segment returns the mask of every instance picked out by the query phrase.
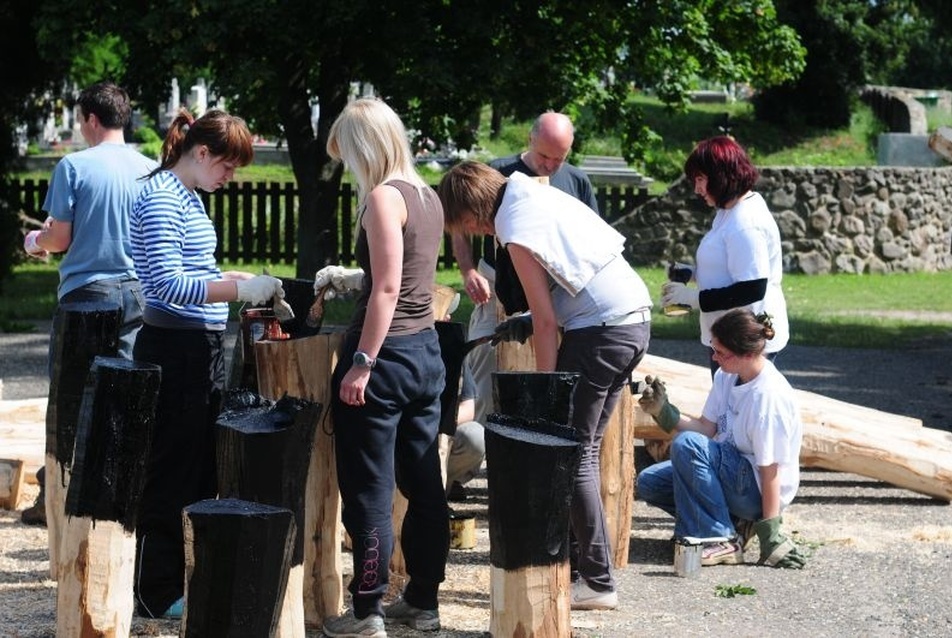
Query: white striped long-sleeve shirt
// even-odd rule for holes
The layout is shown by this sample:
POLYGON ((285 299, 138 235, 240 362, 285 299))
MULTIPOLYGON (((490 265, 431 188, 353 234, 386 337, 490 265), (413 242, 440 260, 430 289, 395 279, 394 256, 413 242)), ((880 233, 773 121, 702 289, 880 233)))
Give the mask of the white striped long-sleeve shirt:
POLYGON ((149 179, 133 206, 131 217, 131 234, 134 264, 148 308, 159 310, 187 323, 207 326, 226 323, 228 315, 228 304, 223 302, 206 304, 207 282, 221 279, 221 273, 216 264, 214 254, 217 244, 215 229, 198 195, 188 190, 171 171, 162 171, 149 179))

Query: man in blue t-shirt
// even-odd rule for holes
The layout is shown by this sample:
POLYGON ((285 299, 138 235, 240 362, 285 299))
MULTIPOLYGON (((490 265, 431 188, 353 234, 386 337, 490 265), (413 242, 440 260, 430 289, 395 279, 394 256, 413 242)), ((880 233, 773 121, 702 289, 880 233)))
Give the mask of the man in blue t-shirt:
MULTIPOLYGON (((131 120, 131 105, 127 92, 111 82, 100 82, 85 89, 79 94, 80 132, 90 148, 66 155, 54 168, 43 207, 48 215, 42 229, 29 232, 24 238, 24 249, 33 257, 46 258, 49 253, 66 253, 59 266, 60 281, 57 294, 59 304, 78 302, 98 302, 121 307, 119 355, 131 359, 135 336, 142 324, 143 301, 133 265, 129 232, 129 216, 132 205, 144 183, 141 179, 156 167, 157 163, 125 144, 123 129, 131 120)), ((42 490, 36 504, 23 512, 22 521, 32 524, 46 524, 42 490)), ((54 317, 50 343, 50 371, 53 367, 52 356, 57 350, 57 313, 54 317)))
MULTIPOLYGON (((571 121, 566 115, 550 111, 538 116, 530 130, 527 150, 519 154, 490 161, 490 165, 507 177, 517 171, 532 177, 546 177, 550 185, 580 200, 597 213, 598 207, 592 184, 584 172, 566 162, 574 141, 574 128, 571 121)), ((504 308, 506 315, 527 310, 517 302, 521 294, 521 287, 504 251, 497 253, 493 236, 484 236, 483 254, 479 264, 474 263, 470 237, 454 234, 452 240, 453 250, 461 272, 466 292, 476 305, 470 319, 467 338, 471 340, 492 333, 499 320, 497 305, 504 308), (504 303, 498 304, 497 289, 502 293, 504 303), (497 257, 500 261, 497 280, 497 257)), ((495 354, 489 344, 475 347, 466 357, 476 382, 476 421, 484 422, 487 414, 492 411, 492 372, 496 370, 495 354)))

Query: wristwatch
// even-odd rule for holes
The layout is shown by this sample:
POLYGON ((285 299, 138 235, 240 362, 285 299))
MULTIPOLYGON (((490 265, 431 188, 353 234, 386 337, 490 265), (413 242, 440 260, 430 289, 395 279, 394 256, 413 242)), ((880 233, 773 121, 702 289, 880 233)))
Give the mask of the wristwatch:
POLYGON ((353 356, 353 365, 357 367, 373 368, 376 362, 376 359, 372 358, 366 353, 362 351, 356 351, 353 356))

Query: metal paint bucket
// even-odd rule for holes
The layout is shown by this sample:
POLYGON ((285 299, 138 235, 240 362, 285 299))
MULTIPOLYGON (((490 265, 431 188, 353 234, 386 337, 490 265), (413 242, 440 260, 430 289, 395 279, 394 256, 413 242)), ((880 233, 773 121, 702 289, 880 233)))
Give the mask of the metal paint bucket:
POLYGON ((674 551, 674 570, 678 576, 687 578, 696 577, 700 571, 701 566, 702 544, 690 542, 684 538, 679 538, 675 540, 674 551))
POLYGON ((476 546, 475 531, 475 518, 473 515, 455 514, 450 516, 450 547, 453 549, 471 549, 476 546))

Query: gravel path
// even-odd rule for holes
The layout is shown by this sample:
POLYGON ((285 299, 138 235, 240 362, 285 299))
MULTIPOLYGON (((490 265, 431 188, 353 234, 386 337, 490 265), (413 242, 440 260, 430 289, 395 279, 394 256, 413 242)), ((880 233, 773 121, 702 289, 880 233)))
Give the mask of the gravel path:
MULTIPOLYGON (((730 638, 762 635, 828 637, 952 636, 952 505, 855 475, 806 469, 798 498, 785 514, 785 528, 814 553, 803 571, 776 570, 749 565, 704 568, 697 579, 676 578, 671 568, 673 519, 637 500, 633 513, 628 565, 616 571, 621 603, 617 611, 572 613, 574 637, 627 638, 631 636, 706 636, 730 638), (747 585, 757 592, 726 599, 715 595, 717 586, 747 585)), ((835 398, 922 419, 929 426, 952 432, 952 342, 889 352, 789 346, 777 363, 795 386, 835 398)), ((18 512, 0 511, 0 637, 41 638, 55 634, 55 582, 49 581, 45 531, 20 525, 18 512)), ((489 625, 489 588, 487 506, 484 477, 471 482, 468 501, 453 507, 477 516, 477 548, 465 551, 452 550, 440 601, 444 629, 429 636, 481 638, 489 625)), ((48 324, 39 324, 39 333, 0 336, 0 375, 5 399, 45 396, 48 389, 45 372, 48 324)), ((699 343, 657 340, 650 349, 653 354, 703 365, 705 356, 699 343)), ((179 632, 176 623, 134 619, 132 636, 174 636, 179 632)), ((412 629, 393 628, 390 636, 418 636, 412 629)), ((758 558, 755 542, 747 552, 749 562, 758 558)), ((308 630, 309 638, 321 633, 308 630)))

